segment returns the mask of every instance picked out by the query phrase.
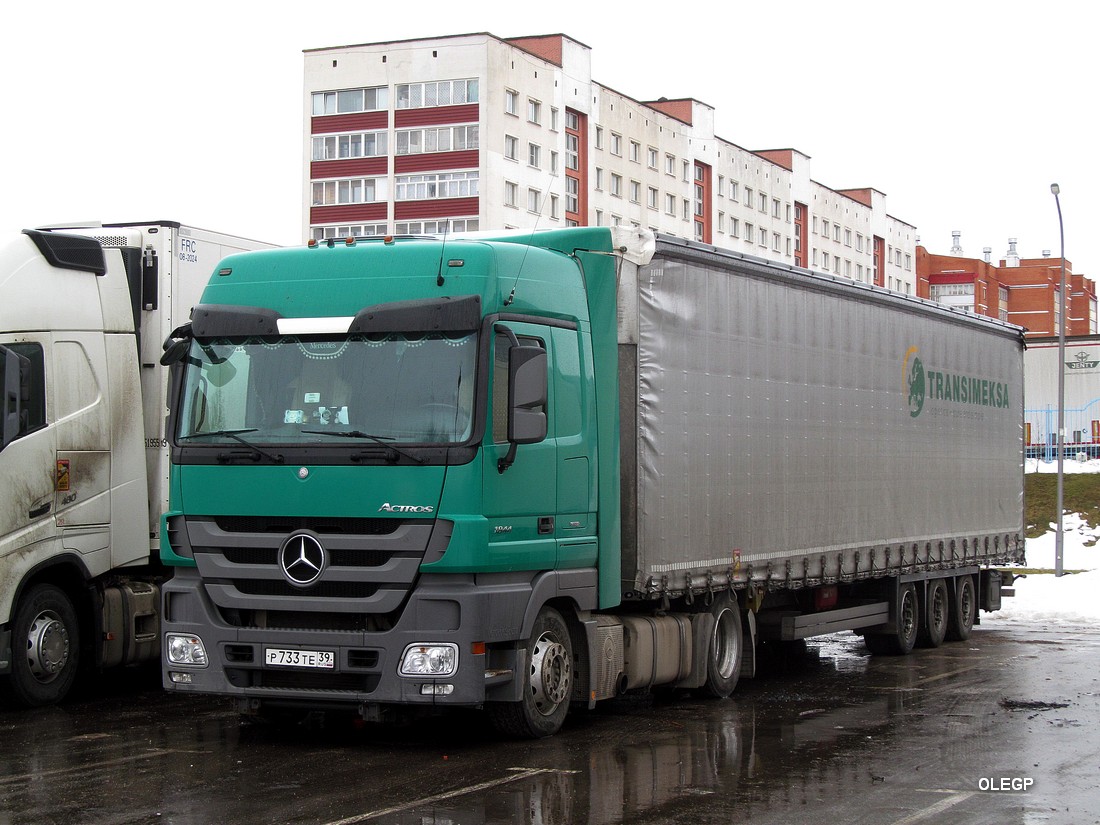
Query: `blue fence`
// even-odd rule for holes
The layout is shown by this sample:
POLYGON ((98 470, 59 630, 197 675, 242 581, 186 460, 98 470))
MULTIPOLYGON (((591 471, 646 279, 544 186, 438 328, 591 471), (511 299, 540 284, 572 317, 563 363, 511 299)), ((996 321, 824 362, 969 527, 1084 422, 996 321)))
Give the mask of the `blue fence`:
MULTIPOLYGON (((1064 410, 1065 432, 1065 443, 1063 457, 1072 459, 1083 453, 1091 460, 1100 458, 1100 398, 1096 398, 1084 407, 1064 410)), ((1027 439, 1026 454, 1028 458, 1036 458, 1046 461, 1057 461, 1058 411, 1056 407, 1048 406, 1040 409, 1025 409, 1024 417, 1027 439)))

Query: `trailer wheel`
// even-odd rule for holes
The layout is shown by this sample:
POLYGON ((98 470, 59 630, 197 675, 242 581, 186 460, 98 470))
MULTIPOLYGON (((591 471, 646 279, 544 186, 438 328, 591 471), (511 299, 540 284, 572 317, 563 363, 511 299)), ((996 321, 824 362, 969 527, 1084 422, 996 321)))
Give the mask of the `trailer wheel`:
POLYGON ((75 609, 66 593, 54 585, 40 584, 29 589, 19 601, 12 624, 12 669, 10 675, 0 681, 8 698, 24 707, 35 707, 56 703, 67 695, 76 677, 79 654, 79 631, 75 609))
POLYGON ((487 710, 495 727, 506 735, 518 738, 540 738, 552 735, 559 731, 568 712, 573 683, 573 660, 572 645, 568 629, 560 613, 553 608, 544 607, 537 616, 527 648, 527 666, 523 676, 523 697, 520 701, 489 704, 487 710))
POLYGON ((727 698, 734 690, 739 679, 743 650, 743 636, 741 619, 736 600, 726 593, 715 598, 709 610, 715 617, 714 629, 708 646, 706 681, 700 689, 702 695, 715 698, 727 698))
POLYGON ((927 598, 927 608, 920 624, 920 632, 917 644, 923 647, 939 647, 945 639, 951 614, 951 604, 946 583, 942 578, 928 583, 927 598))
POLYGON ((977 607, 977 600, 973 576, 964 575, 956 578, 954 598, 951 602, 946 638, 950 641, 962 641, 969 638, 974 624, 977 607))
POLYGON ((920 625, 919 619, 920 613, 916 591, 912 583, 900 586, 898 592, 896 610, 896 630, 888 633, 869 633, 864 636, 866 645, 874 655, 906 655, 911 652, 916 642, 920 625))

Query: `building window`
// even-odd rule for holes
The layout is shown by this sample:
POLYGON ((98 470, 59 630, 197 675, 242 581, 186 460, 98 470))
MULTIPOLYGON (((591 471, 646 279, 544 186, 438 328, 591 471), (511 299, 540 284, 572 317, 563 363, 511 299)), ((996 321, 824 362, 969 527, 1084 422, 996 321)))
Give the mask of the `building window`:
POLYGON ((675 216, 676 196, 672 194, 666 194, 665 210, 668 215, 675 216))
POLYGON ((731 200, 735 201, 739 201, 739 182, 731 180, 729 188, 729 196, 731 200))
MULTIPOLYGON (((597 126, 595 128, 595 148, 602 150, 603 148, 603 127, 597 126)), ((576 117, 575 113, 573 117, 576 117)))
POLYGON ((471 125, 403 130, 396 131, 396 155, 404 155, 477 149, 479 145, 479 126, 471 125))
POLYGON ((566 114, 566 128, 575 131, 579 131, 580 125, 580 121, 578 113, 567 109, 566 114))
POLYGON ((610 192, 612 196, 621 197, 622 193, 622 176, 615 173, 612 173, 610 177, 610 192))
POLYGON ((566 168, 572 170, 579 170, 579 135, 566 133, 566 168))
POLYGON ((551 194, 550 199, 550 217, 556 221, 560 216, 559 211, 559 196, 551 194))
POLYGON ((647 204, 648 208, 657 210, 659 201, 659 193, 657 188, 652 187, 648 187, 647 194, 647 204))
POLYGON ((528 99, 527 121, 536 124, 541 124, 541 102, 533 99, 528 99))
POLYGON ((388 87, 381 86, 329 92, 312 93, 313 112, 314 116, 353 113, 383 110, 388 107, 388 87))
POLYGON ((640 196, 641 182, 634 180, 630 180, 629 199, 632 203, 640 203, 640 196))
POLYGON ((595 167, 595 179, 594 184, 596 190, 603 190, 603 184, 604 170, 599 167, 595 167))
POLYGON ((441 235, 459 232, 470 232, 479 230, 479 221, 475 218, 452 218, 434 220, 397 222, 396 227, 396 233, 400 235, 441 235))
POLYGON ((632 162, 640 162, 640 143, 632 140, 631 139, 629 149, 630 153, 629 158, 632 162))
POLYGON ((840 242, 841 238, 841 226, 838 224, 833 224, 833 238, 835 242, 840 242))
POLYGON ((528 165, 537 168, 541 168, 541 148, 538 144, 530 143, 528 145, 528 165))
MULTIPOLYGON (((383 223, 365 224, 334 226, 311 226, 311 237, 315 240, 319 241, 332 238, 358 237, 362 238, 383 236, 387 234, 387 224, 383 223)), ((423 234, 419 229, 412 232, 398 228, 398 234, 423 234)))
POLYGON ((658 168, 658 150, 652 147, 648 147, 647 152, 647 163, 649 168, 655 170, 658 168))
POLYGON ((475 170, 466 172, 456 172, 398 176, 395 183, 395 201, 438 199, 478 196, 479 173, 475 170))
POLYGON ((559 131, 559 126, 560 113, 559 108, 551 107, 550 112, 550 129, 553 131, 559 131))
POLYGON ((753 208, 754 194, 754 190, 749 187, 745 187, 744 192, 745 197, 744 200, 745 207, 751 210, 753 208))
POLYGON ((758 210, 762 213, 766 214, 767 210, 767 202, 768 198, 766 194, 767 193, 759 192, 758 210))
POLYGON ((388 133, 383 131, 378 132, 360 132, 347 134, 316 136, 312 137, 312 159, 316 161, 383 156, 387 154, 388 133))
POLYGON ((566 177, 566 211, 575 214, 579 212, 579 189, 580 183, 578 179, 573 177, 566 177))
POLYGON ((473 103, 478 101, 478 79, 460 79, 407 84, 398 84, 395 88, 396 99, 395 109, 412 109, 473 103))
POLYGON ((753 241, 755 236, 755 228, 753 224, 746 222, 744 225, 744 238, 750 245, 753 241))
POLYGON ((781 251, 781 237, 779 233, 772 232, 772 250, 777 253, 781 251))
POLYGON ((759 227, 759 240, 758 242, 760 246, 765 247, 767 246, 768 239, 768 235, 767 231, 765 227, 759 227))
POLYGON ((311 206, 319 206, 373 203, 386 198, 386 179, 357 178, 313 182, 311 206))
POLYGON ((504 200, 505 206, 513 207, 517 207, 518 187, 516 183, 508 181, 506 180, 504 190, 504 200))
POLYGON ((782 218, 781 207, 781 200, 773 198, 772 201, 772 213, 773 217, 778 218, 782 218))
POLYGON ((665 173, 669 175, 675 175, 675 156, 670 154, 665 154, 665 173))
POLYGON ((729 234, 734 238, 739 238, 739 231, 740 223, 739 219, 731 217, 729 227, 729 234))
POLYGON ((622 156, 622 151, 621 147, 622 139, 621 135, 612 132, 610 135, 610 153, 617 156, 622 156))
POLYGON ((559 170, 559 153, 555 151, 551 151, 549 156, 550 160, 550 171, 552 175, 557 175, 559 170))
POLYGON ((536 213, 540 212, 540 191, 536 189, 530 188, 527 194, 527 208, 529 212, 536 213))
POLYGON ((828 252, 822 252, 822 262, 824 270, 828 270, 830 265, 830 256, 828 252))
POLYGON ((504 158, 515 161, 518 160, 518 140, 516 137, 509 135, 505 135, 504 140, 504 158))
POLYGON ((857 233, 856 238, 856 248, 858 252, 864 252, 864 236, 857 233))

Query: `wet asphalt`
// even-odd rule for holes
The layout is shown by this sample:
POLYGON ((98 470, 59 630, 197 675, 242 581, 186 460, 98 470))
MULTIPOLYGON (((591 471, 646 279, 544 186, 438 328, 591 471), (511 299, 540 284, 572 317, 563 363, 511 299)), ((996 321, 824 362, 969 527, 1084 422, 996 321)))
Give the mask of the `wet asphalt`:
POLYGON ((628 698, 570 717, 562 733, 545 741, 513 742, 499 738, 476 712, 456 713, 403 727, 356 727, 342 720, 306 727, 281 728, 241 722, 233 704, 218 699, 163 694, 156 669, 137 669, 96 681, 63 706, 27 712, 0 708, 0 825, 122 823, 265 823, 419 825, 599 825, 663 823, 981 823, 1099 823, 1100 810, 1100 627, 1022 627, 986 623, 969 640, 899 658, 869 656, 858 636, 846 633, 764 651, 757 679, 743 682, 730 701, 703 700, 683 693, 628 698))

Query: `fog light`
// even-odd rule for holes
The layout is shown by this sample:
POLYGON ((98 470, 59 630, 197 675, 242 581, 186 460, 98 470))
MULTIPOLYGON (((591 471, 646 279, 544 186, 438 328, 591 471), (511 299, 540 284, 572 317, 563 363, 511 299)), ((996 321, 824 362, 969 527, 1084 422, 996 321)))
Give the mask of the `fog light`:
POLYGON ((206 667, 208 663, 207 655, 202 641, 198 636, 187 635, 167 634, 167 653, 168 661, 173 664, 206 667))
POLYGON ((456 644, 443 643, 439 644, 416 644, 408 646, 403 653, 399 673, 404 676, 419 676, 446 677, 454 674, 457 669, 458 650, 456 644))
POLYGON ((450 684, 422 684, 420 687, 420 694, 425 695, 448 696, 454 693, 454 686, 450 684))
POLYGON ((169 672, 169 677, 172 682, 176 684, 192 684, 193 681, 191 673, 176 672, 169 672))

